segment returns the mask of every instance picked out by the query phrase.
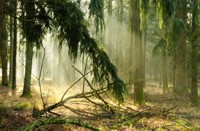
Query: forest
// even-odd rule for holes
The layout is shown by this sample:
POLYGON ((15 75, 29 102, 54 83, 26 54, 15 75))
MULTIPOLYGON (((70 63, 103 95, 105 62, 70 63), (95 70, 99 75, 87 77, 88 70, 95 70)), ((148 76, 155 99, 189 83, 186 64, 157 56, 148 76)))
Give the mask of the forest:
POLYGON ((1 82, 0 89, 0 130, 7 131, 18 130, 22 131, 37 130, 62 131, 127 131, 148 130, 162 131, 171 130, 196 131, 200 130, 200 99, 198 95, 200 90, 200 0, 0 0, 0 78, 1 82))

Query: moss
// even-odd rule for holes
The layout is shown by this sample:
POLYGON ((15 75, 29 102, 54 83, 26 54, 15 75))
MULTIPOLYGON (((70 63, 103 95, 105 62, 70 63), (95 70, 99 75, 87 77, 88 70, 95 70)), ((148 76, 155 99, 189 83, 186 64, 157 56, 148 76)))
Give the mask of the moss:
POLYGON ((194 98, 190 100, 190 106, 195 107, 199 107, 200 103, 199 105, 198 97, 197 99, 195 99, 194 98))
POLYGON ((19 102, 15 105, 14 109, 17 110, 22 110, 31 108, 31 104, 28 102, 25 103, 19 102))
POLYGON ((9 87, 7 86, 9 86, 8 82, 0 84, 3 86, 9 87))
POLYGON ((144 97, 143 84, 142 82, 138 82, 140 83, 135 83, 134 88, 134 103, 139 105, 143 105, 145 102, 144 97))
POLYGON ((20 96, 23 97, 28 98, 32 98, 32 94, 30 93, 24 93, 20 96))

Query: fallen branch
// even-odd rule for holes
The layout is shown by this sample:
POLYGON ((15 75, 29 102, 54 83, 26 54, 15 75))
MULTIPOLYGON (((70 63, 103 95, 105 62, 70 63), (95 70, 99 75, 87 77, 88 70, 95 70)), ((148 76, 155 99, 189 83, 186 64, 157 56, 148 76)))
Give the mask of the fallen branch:
POLYGON ((87 83, 90 88, 95 92, 95 96, 105 104, 107 109, 113 113, 114 115, 115 113, 115 111, 109 106, 108 102, 107 102, 101 97, 99 93, 97 93, 97 92, 93 87, 89 81, 84 75, 84 74, 75 67, 72 65, 73 68, 80 74, 81 74, 81 75, 87 83))
POLYGON ((63 100, 57 103, 47 107, 45 109, 33 112, 32 116, 35 117, 39 117, 46 113, 47 112, 49 112, 54 109, 64 105, 66 102, 72 99, 82 98, 94 96, 94 93, 95 95, 97 91, 98 95, 99 94, 106 91, 104 90, 106 89, 98 89, 100 90, 96 90, 96 92, 88 92, 74 95, 66 98, 63 100))
POLYGON ((28 131, 34 129, 32 128, 37 128, 45 125, 54 124, 62 124, 66 125, 70 124, 82 127, 95 131, 100 131, 99 129, 95 128, 94 127, 80 121, 70 121, 65 119, 57 118, 49 118, 51 119, 41 120, 37 120, 33 123, 32 124, 27 126, 20 130, 23 131, 28 131))
POLYGON ((86 117, 89 117, 89 114, 91 116, 92 115, 96 115, 93 113, 84 111, 80 111, 71 107, 64 105, 63 105, 65 108, 78 115, 86 117))
MULTIPOLYGON (((87 72, 84 76, 83 76, 73 83, 64 93, 61 99, 61 101, 62 101, 69 90, 76 84, 84 77, 90 73, 92 71, 87 72)), ((84 93, 84 92, 83 91, 83 93, 84 93)))

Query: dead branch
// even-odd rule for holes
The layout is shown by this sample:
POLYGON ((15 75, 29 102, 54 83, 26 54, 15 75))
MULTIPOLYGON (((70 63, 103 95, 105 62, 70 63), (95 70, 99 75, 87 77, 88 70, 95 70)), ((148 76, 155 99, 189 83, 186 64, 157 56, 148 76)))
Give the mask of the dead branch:
POLYGON ((95 92, 95 96, 105 104, 107 109, 109 109, 114 115, 115 113, 115 111, 109 106, 108 102, 107 102, 101 97, 99 93, 97 93, 95 89, 93 87, 89 81, 84 75, 84 74, 75 67, 72 65, 72 66, 77 72, 81 74, 81 75, 85 80, 90 88, 94 91, 92 92, 95 92))
MULTIPOLYGON (((70 86, 64 93, 61 99, 61 101, 62 101, 69 90, 75 85, 84 77, 88 75, 92 70, 86 73, 85 74, 85 75, 81 77, 70 86)), ((83 91, 83 93, 84 93, 84 92, 83 91)))
MULTIPOLYGON (((89 57, 87 56, 85 65, 84 72, 83 73, 85 77, 85 75, 87 70, 87 66, 88 60, 89 57)), ((82 91, 84 94, 85 90, 85 79, 83 79, 83 86, 82 91)))
POLYGON ((94 127, 80 121, 70 121, 65 119, 57 118, 51 118, 49 119, 37 120, 30 125, 27 126, 20 130, 24 131, 28 131, 34 129, 32 128, 37 128, 43 126, 43 125, 56 124, 62 124, 66 125, 70 124, 82 127, 95 131, 100 131, 99 129, 95 128, 94 127))
POLYGON ((88 117, 92 115, 96 115, 94 113, 88 112, 82 110, 78 110, 68 106, 64 105, 63 105, 65 108, 76 114, 81 116, 88 117))
POLYGON ((93 101, 87 97, 85 97, 85 99, 94 105, 98 105, 96 106, 102 107, 102 105, 93 101))
POLYGON ((40 96, 43 104, 43 108, 45 108, 46 105, 42 94, 41 80, 41 77, 44 63, 45 55, 46 51, 44 46, 43 45, 44 44, 41 44, 42 46, 43 52, 44 50, 43 54, 42 61, 41 65, 38 79, 37 78, 40 90, 40 96))
POLYGON ((45 109, 33 112, 33 114, 31 114, 35 117, 37 117, 41 116, 47 112, 49 112, 54 109, 64 105, 66 102, 72 99, 83 98, 87 97, 91 97, 95 95, 93 94, 105 92, 101 90, 103 89, 98 89, 100 90, 96 90, 95 92, 89 92, 78 94, 68 97, 61 101, 57 103, 47 107, 45 109))

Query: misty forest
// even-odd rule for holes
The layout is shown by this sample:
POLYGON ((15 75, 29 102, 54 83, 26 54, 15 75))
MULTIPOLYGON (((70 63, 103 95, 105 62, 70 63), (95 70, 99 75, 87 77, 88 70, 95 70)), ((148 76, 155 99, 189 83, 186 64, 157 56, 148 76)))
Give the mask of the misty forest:
POLYGON ((10 131, 15 130, 27 131, 32 130, 69 131, 88 131, 92 130, 97 131, 119 131, 154 130, 158 131, 173 130, 195 131, 200 130, 200 99, 198 95, 200 90, 200 0, 0 0, 0 78, 1 82, 0 91, 0 130, 10 131))

